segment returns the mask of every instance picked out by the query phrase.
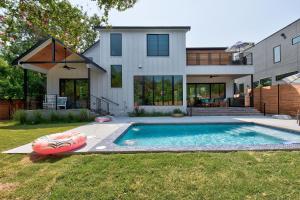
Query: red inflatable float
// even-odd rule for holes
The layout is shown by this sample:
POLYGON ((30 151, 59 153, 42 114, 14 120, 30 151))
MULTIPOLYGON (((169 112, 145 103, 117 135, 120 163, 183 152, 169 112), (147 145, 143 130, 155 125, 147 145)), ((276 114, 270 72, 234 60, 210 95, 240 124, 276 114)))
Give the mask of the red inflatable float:
POLYGON ((112 121, 111 117, 107 117, 103 116, 105 117, 96 117, 95 120, 97 122, 103 123, 104 122, 108 122, 112 121))
POLYGON ((53 134, 41 137, 37 139, 32 143, 32 147, 35 152, 39 154, 44 155, 54 154, 66 152, 76 149, 86 144, 86 136, 80 133, 56 133, 58 134, 53 134))

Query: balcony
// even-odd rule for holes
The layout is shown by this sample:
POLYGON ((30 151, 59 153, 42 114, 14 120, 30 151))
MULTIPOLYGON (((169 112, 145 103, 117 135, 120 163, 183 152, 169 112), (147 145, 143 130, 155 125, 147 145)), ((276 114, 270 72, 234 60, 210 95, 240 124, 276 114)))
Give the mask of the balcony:
POLYGON ((245 57, 241 57, 237 59, 233 59, 233 57, 232 53, 223 52, 217 53, 214 52, 214 53, 191 52, 187 51, 187 56, 186 61, 187 59, 187 65, 189 66, 198 65, 196 66, 203 65, 246 65, 250 64, 249 60, 248 59, 250 58, 245 57))

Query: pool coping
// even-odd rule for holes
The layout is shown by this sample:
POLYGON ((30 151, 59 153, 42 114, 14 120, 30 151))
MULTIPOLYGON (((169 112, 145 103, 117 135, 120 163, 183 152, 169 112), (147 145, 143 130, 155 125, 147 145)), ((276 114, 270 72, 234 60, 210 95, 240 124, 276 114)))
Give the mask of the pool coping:
MULTIPOLYGON (((284 144, 274 144, 252 145, 225 145, 213 146, 191 147, 152 147, 130 146, 120 146, 115 144, 114 142, 125 133, 130 127, 134 125, 147 124, 194 124, 215 124, 215 122, 186 122, 182 123, 174 122, 167 123, 161 122, 156 123, 150 122, 131 122, 121 127, 97 144, 90 149, 88 153, 137 153, 141 152, 145 153, 162 152, 196 152, 200 151, 207 152, 220 152, 243 151, 275 151, 284 150, 289 151, 296 150, 300 150, 300 143, 284 144)), ((300 131, 296 131, 292 129, 278 127, 261 123, 253 122, 221 122, 217 124, 254 124, 262 126, 279 130, 288 131, 298 135, 300 135, 300 131)))

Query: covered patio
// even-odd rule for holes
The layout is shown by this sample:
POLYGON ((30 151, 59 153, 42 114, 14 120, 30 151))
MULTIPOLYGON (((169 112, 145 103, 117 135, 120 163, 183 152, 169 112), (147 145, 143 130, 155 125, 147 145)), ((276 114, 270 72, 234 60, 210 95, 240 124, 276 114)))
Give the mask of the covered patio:
POLYGON ((40 94, 44 96, 43 100, 36 108, 50 109, 91 108, 91 99, 93 96, 91 88, 92 82, 92 74, 106 73, 106 70, 101 67, 90 58, 75 52, 69 48, 60 41, 52 37, 47 37, 47 38, 39 42, 27 51, 18 57, 12 64, 22 67, 23 68, 24 74, 24 82, 23 86, 24 94, 24 109, 31 109, 31 100, 28 94, 28 70, 30 70, 41 73, 46 75, 47 79, 46 88, 46 94, 40 94))

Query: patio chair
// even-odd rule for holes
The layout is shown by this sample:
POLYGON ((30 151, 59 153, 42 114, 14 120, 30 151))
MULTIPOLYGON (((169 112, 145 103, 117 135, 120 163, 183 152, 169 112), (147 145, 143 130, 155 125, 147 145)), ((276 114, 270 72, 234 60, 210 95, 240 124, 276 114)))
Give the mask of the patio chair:
POLYGON ((57 97, 57 107, 59 108, 64 107, 62 108, 66 109, 67 101, 67 97, 57 97))
POLYGON ((54 109, 56 104, 56 95, 45 95, 45 97, 43 103, 43 109, 54 109))

